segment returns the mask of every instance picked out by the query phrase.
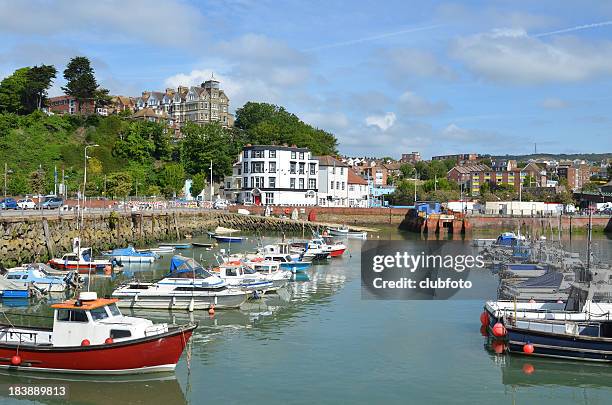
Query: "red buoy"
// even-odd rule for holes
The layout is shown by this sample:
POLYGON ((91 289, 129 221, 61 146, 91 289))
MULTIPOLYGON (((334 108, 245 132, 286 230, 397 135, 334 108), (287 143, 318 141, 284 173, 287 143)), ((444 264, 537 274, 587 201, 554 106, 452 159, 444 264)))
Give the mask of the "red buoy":
POLYGON ((482 325, 485 326, 489 324, 490 320, 489 315, 487 311, 483 311, 480 316, 480 320, 482 325))
POLYGON ((90 341, 88 339, 84 339, 83 341, 82 339, 81 346, 88 346, 90 345, 90 341))
POLYGON ((213 304, 211 304, 209 309, 208 311, 209 315, 214 315, 215 313, 215 305, 213 304))
POLYGON ((496 337, 502 337, 506 335, 507 333, 507 331, 503 324, 502 324, 498 322, 493 327, 493 335, 496 337))
POLYGON ((20 356, 16 355, 13 355, 11 359, 11 364, 15 366, 17 366, 21 364, 22 360, 20 356))
POLYGON ((110 344, 114 343, 114 341, 112 337, 109 337, 105 339, 105 344, 110 344))
POLYGON ((526 374, 529 375, 533 373, 535 370, 534 366, 528 363, 527 363, 522 367, 522 371, 526 374))
POLYGON ((533 344, 529 343, 528 343, 523 346, 523 351, 524 353, 529 355, 533 353, 534 352, 534 348, 533 344))

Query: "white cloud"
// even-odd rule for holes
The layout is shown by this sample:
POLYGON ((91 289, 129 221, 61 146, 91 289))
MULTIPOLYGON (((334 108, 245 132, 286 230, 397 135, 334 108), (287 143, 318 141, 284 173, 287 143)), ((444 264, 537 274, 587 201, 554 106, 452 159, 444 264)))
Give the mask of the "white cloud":
POLYGON ((414 116, 422 116, 438 114, 448 109, 449 107, 447 103, 443 102, 432 102, 410 91, 406 91, 399 97, 399 107, 402 113, 414 116))
POLYGON ((304 113, 297 114, 303 121, 318 128, 333 132, 347 128, 350 123, 348 117, 344 113, 338 112, 323 113, 317 112, 302 112, 304 113))
POLYGON ((561 109, 565 108, 569 106, 569 104, 567 101, 557 98, 553 98, 552 96, 551 98, 547 98, 542 101, 540 105, 544 108, 547 109, 561 109))
POLYGON ((366 117, 365 121, 366 125, 371 126, 375 126, 383 131, 387 130, 393 126, 396 120, 396 116, 394 112, 388 112, 383 115, 371 115, 366 117))
POLYGON ((74 34, 80 37, 93 37, 106 42, 111 41, 131 42, 135 40, 148 42, 157 45, 167 45, 186 47, 196 45, 203 37, 204 18, 197 8, 181 0, 167 0, 159 2, 152 2, 145 0, 132 0, 128 1, 110 0, 94 2, 88 1, 59 0, 55 1, 20 1, 0 0, 0 31, 9 35, 53 37, 64 34, 74 34))
POLYGON ((499 29, 489 32, 460 38, 453 43, 452 54, 461 61, 475 74, 488 80, 518 84, 535 84, 551 82, 575 82, 612 74, 612 42, 606 41, 591 43, 568 37, 554 39, 550 42, 530 36, 522 29, 499 29))

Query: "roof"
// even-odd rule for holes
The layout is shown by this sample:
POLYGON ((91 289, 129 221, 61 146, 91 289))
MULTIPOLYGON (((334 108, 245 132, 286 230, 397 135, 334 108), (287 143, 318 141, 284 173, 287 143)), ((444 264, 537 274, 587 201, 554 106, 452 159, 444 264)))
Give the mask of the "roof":
POLYGON ((462 174, 469 174, 474 172, 491 171, 493 170, 486 165, 482 164, 470 164, 468 165, 459 165, 452 168, 451 170, 455 170, 462 174))
POLYGON ((133 113, 132 118, 151 117, 159 118, 163 119, 167 119, 168 117, 167 113, 164 111, 158 114, 153 109, 149 108, 144 108, 137 111, 134 115, 133 113))
POLYGON ((52 308, 57 309, 69 309, 86 310, 90 310, 112 304, 118 301, 116 297, 111 299, 99 299, 88 301, 82 301, 80 306, 75 305, 77 300, 69 300, 59 303, 51 305, 52 308))
POLYGON ((348 184, 355 184, 368 185, 368 182, 360 176, 353 170, 348 170, 348 184))
POLYGON ((346 167, 350 167, 345 163, 339 160, 332 156, 328 155, 322 155, 324 156, 319 156, 315 158, 319 161, 319 165, 321 166, 346 167))

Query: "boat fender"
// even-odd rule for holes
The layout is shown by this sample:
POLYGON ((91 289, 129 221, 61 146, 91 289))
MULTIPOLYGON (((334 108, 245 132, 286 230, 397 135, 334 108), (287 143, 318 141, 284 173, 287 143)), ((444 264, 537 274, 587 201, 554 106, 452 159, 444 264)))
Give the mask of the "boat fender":
POLYGON ((83 339, 81 343, 81 346, 88 346, 90 345, 90 341, 87 339, 83 339))
POLYGON ((18 355, 13 355, 11 359, 11 364, 15 366, 19 366, 22 362, 22 360, 20 356, 18 355))
POLYGON ((529 342, 527 342, 523 347, 523 351, 524 353, 529 355, 533 353, 534 351, 534 345, 529 342))
POLYGON ((111 337, 109 337, 105 339, 105 344, 113 344, 114 342, 113 338, 111 337))
POLYGON ((488 325, 490 321, 488 313, 489 312, 483 311, 480 316, 480 320, 482 325, 484 326, 488 325))
POLYGON ((209 315, 213 316, 215 313, 215 305, 213 304, 211 304, 208 311, 209 315))
POLYGON ((498 322, 493 327, 493 335, 496 337, 502 337, 506 335, 507 333, 506 329, 503 324, 498 322))

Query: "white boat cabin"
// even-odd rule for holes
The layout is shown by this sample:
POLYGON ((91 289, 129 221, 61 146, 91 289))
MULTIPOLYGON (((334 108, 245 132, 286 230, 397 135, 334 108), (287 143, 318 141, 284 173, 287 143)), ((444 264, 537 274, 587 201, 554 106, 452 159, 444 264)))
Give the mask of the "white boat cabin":
POLYGON ((50 342, 54 347, 67 346, 81 346, 86 339, 92 345, 108 344, 107 339, 111 338, 114 343, 126 340, 132 340, 148 336, 168 332, 167 324, 156 324, 146 319, 123 316, 116 305, 117 299, 98 299, 95 292, 83 292, 77 300, 71 300, 52 305, 54 309, 54 317, 53 330, 50 337, 50 342))
POLYGON ((270 275, 276 273, 280 271, 280 262, 271 260, 263 260, 265 261, 249 262, 248 264, 255 272, 266 275, 270 275))

